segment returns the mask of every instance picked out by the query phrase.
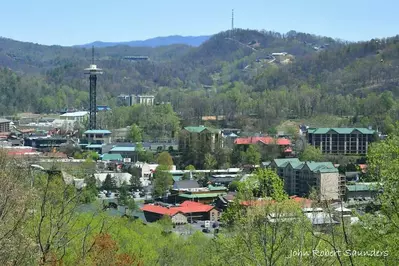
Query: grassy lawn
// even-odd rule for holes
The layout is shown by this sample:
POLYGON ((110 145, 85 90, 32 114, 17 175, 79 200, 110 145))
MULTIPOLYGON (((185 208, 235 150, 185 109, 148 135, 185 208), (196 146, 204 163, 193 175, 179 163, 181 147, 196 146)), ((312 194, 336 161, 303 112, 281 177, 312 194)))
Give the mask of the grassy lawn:
POLYGON ((349 123, 348 119, 346 118, 330 115, 319 115, 312 117, 308 118, 298 119, 287 120, 281 123, 277 128, 278 131, 286 131, 287 128, 292 127, 296 127, 300 125, 300 124, 304 124, 310 127, 344 127, 348 125, 349 123))

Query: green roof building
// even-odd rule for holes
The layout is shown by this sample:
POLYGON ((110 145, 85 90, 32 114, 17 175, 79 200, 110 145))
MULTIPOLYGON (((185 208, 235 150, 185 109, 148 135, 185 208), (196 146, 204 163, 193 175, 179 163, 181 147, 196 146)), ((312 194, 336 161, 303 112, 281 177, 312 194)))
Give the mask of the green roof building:
POLYGON ((351 154, 362 155, 367 154, 368 148, 370 143, 374 141, 374 137, 375 131, 367 128, 309 128, 307 133, 308 143, 320 149, 325 154, 351 154))
POLYGON ((216 150, 214 149, 223 147, 223 138, 220 129, 213 128, 204 126, 189 126, 183 128, 179 135, 179 151, 194 151, 200 149, 204 149, 210 152, 216 150))
POLYGON ((358 182, 356 183, 346 185, 346 200, 349 201, 357 201, 361 203, 367 202, 376 197, 381 190, 382 188, 382 184, 369 182, 363 183, 358 182))
POLYGON ((342 181, 341 180, 338 169, 330 162, 319 162, 309 161, 303 162, 296 158, 287 158, 283 159, 275 159, 269 163, 264 163, 262 167, 275 169, 277 173, 284 181, 284 188, 289 195, 306 196, 309 194, 312 188, 316 189, 321 199, 334 200, 339 199, 343 197, 343 192, 341 192, 342 181))

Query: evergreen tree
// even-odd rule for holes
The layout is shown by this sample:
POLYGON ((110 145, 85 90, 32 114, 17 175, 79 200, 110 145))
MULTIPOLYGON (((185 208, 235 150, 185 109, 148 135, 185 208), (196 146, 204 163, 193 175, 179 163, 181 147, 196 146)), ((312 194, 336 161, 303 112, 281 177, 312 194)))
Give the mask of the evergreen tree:
POLYGON ((123 182, 120 187, 119 192, 118 204, 121 205, 127 205, 128 201, 128 187, 126 182, 123 182))
POLYGON ((109 191, 116 188, 116 182, 115 177, 111 176, 112 175, 108 173, 106 176, 105 180, 104 180, 102 185, 103 189, 109 191))
POLYGON ((142 142, 142 130, 138 125, 134 124, 133 124, 130 129, 129 135, 129 139, 133 142, 137 143, 138 142, 142 142))

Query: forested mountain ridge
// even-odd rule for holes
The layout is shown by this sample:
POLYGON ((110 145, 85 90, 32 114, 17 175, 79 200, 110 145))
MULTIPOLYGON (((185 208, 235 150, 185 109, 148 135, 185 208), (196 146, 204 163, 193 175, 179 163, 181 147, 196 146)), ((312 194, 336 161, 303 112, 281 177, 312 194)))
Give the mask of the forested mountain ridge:
MULTIPOLYGON (((399 73, 399 45, 397 37, 365 42, 350 43, 293 31, 283 34, 272 32, 236 29, 215 35, 198 47, 176 45, 153 48, 123 46, 99 48, 95 50, 96 64, 105 70, 99 81, 99 103, 114 105, 116 95, 120 93, 155 93, 158 101, 169 101, 187 123, 202 123, 199 119, 202 115, 227 115, 226 125, 243 126, 258 130, 265 130, 287 118, 307 118, 324 114, 352 118, 343 120, 342 125, 377 126, 384 129, 390 127, 391 121, 399 118, 399 113, 393 101, 398 94, 396 77, 399 73), (122 59, 127 55, 146 55, 150 57, 150 61, 132 62, 122 59), (280 56, 271 56, 275 53, 285 53, 280 56)), ((62 108, 87 106, 87 94, 88 82, 82 71, 91 61, 91 49, 74 47, 44 46, 5 39, 0 39, 0 65, 12 69, 0 72, 0 89, 4 91, 0 113, 23 111, 49 112, 62 108), (30 94, 29 103, 21 101, 7 101, 8 97, 20 98, 30 94), (11 72, 22 73, 17 76, 11 72)), ((121 123, 113 126, 125 126, 121 123)))

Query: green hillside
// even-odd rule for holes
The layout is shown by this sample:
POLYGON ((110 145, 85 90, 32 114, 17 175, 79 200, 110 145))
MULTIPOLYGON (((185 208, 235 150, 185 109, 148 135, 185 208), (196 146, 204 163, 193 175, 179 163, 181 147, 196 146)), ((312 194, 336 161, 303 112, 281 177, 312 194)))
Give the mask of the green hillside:
MULTIPOLYGON (((202 115, 225 115, 227 119, 218 126, 238 126, 254 130, 265 131, 288 119, 307 119, 327 114, 343 118, 342 125, 373 126, 388 131, 392 129, 392 122, 399 118, 395 99, 398 95, 399 45, 397 37, 356 43, 350 43, 293 31, 283 34, 272 32, 239 29, 216 34, 200 46, 195 48, 183 45, 174 45, 155 48, 118 46, 95 49, 96 65, 104 69, 104 73, 99 79, 99 103, 115 106, 115 97, 121 93, 151 93, 157 95, 157 101, 168 101, 183 118, 184 123, 198 124, 202 115), (123 56, 142 55, 151 57, 149 61, 139 62, 125 61, 123 56), (272 56, 274 53, 288 53, 280 56, 272 56)), ((4 39, 0 39, 0 64, 4 69, 0 71, 0 114, 8 114, 23 111, 48 112, 67 107, 82 107, 88 104, 88 81, 82 71, 91 61, 91 49, 73 47, 47 46, 4 39)))

